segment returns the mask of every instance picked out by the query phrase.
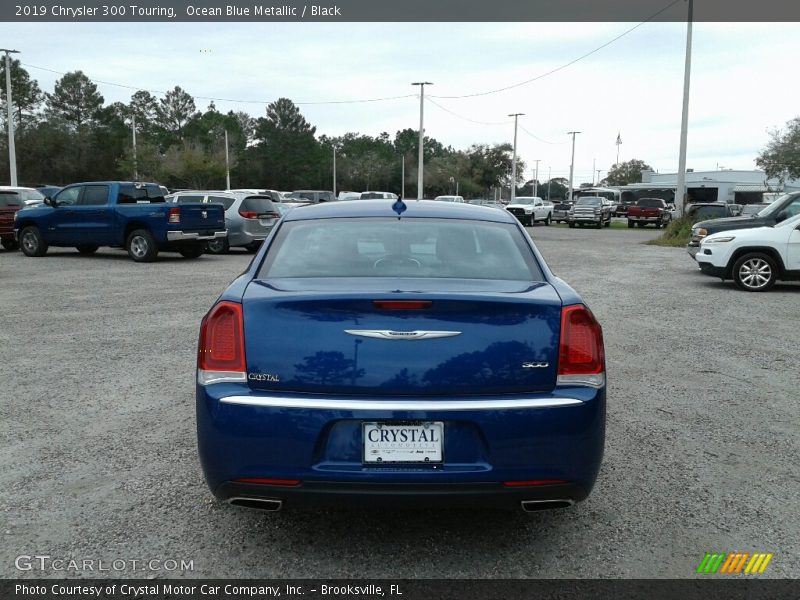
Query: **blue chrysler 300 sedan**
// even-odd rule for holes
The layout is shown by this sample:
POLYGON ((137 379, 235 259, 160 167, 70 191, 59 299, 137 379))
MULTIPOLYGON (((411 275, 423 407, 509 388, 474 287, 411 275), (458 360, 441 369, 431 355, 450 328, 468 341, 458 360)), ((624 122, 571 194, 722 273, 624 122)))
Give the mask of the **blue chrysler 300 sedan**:
POLYGON ((272 510, 296 504, 490 506, 535 510, 568 506, 590 494, 602 460, 605 431, 605 362, 601 327, 575 291, 551 273, 531 239, 511 214, 491 208, 420 201, 374 201, 314 205, 286 213, 247 269, 223 293, 202 321, 198 351, 196 399, 199 453, 208 484, 216 496, 235 505, 272 510))

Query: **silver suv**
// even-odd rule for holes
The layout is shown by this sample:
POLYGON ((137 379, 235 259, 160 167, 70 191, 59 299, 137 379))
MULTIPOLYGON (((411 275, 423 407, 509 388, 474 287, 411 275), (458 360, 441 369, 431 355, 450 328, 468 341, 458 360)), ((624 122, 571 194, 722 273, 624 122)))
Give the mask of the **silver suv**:
POLYGON ((281 216, 269 196, 244 192, 198 191, 177 192, 166 200, 179 203, 191 202, 219 203, 225 207, 225 223, 228 234, 226 238, 213 240, 207 244, 208 251, 215 254, 225 253, 232 247, 242 247, 255 253, 281 216))

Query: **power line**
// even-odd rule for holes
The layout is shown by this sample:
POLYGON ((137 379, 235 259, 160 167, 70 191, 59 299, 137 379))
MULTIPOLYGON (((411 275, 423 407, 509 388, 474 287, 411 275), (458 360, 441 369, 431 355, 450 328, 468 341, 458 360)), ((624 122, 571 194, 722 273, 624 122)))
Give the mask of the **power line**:
POLYGON ((551 145, 562 145, 570 142, 569 141, 561 142, 552 142, 541 138, 526 129, 524 126, 520 125, 520 129, 524 132, 540 142, 551 145))
POLYGON ((491 90, 461 95, 439 96, 432 96, 439 99, 454 99, 469 98, 489 95, 505 91, 535 82, 548 76, 565 69, 574 64, 594 54, 617 41, 645 24, 651 21, 674 5, 685 0, 673 0, 672 2, 643 21, 595 49, 545 73, 536 76, 530 79, 507 86, 491 90))
MULTIPOLYGON (((520 87, 539 80, 562 70, 594 54, 617 41, 655 18, 682 0, 674 0, 666 6, 633 27, 591 51, 558 67, 530 79, 497 89, 461 95, 439 96, 429 96, 428 100, 432 102, 431 98, 446 99, 454 99, 484 96, 520 87)), ((405 99, 418 96, 414 94, 402 95, 376 98, 293 102, 297 105, 327 105, 369 103, 405 99)), ((273 101, 245 99, 235 99, 205 96, 194 96, 194 99, 245 104, 257 104, 266 105, 273 101)), ((146 91, 153 94, 165 95, 167 91, 149 89, 141 87, 95 79, 91 80, 100 84, 139 91, 146 91)), ((492 125, 503 125, 511 122, 484 122, 475 120, 459 115, 448 109, 436 104, 441 109, 465 120, 479 124, 492 125)), ((21 62, 23 66, 63 76, 65 72, 21 62)), ((551 143, 541 140, 545 143, 551 143)))
MULTIPOLYGON (((415 94, 402 95, 378 98, 339 100, 317 101, 308 101, 294 102, 295 105, 349 104, 354 103, 364 103, 386 101, 416 97, 415 94)), ((272 100, 246 100, 194 95, 194 98, 198 100, 204 100, 235 103, 252 104, 270 104, 272 100)), ((160 90, 147 89, 143 87, 128 85, 91 78, 93 82, 111 86, 139 91, 146 91, 153 94, 165 95, 168 92, 160 90)), ((67 73, 26 63, 21 63, 23 66, 64 76, 67 73)))
POLYGON ((436 106, 440 109, 454 116, 463 120, 478 124, 492 126, 505 125, 509 124, 513 121, 493 122, 489 122, 476 120, 466 117, 455 112, 441 105, 434 101, 430 97, 426 97, 426 100, 436 106))

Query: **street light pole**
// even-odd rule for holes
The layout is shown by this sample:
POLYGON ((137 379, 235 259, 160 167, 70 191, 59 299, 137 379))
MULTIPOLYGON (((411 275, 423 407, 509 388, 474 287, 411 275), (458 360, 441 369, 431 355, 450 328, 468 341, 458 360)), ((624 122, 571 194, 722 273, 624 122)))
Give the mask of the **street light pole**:
POLYGON ((548 180, 547 193, 547 197, 548 201, 550 200, 551 180, 551 167, 548 167, 548 180))
POLYGON ((9 165, 10 173, 10 186, 17 186, 17 173, 14 132, 12 91, 11 82, 11 63, 10 54, 20 52, 12 49, 0 49, 0 51, 5 52, 6 82, 7 99, 8 129, 9 165))
POLYGON ((418 177, 417 200, 423 199, 423 186, 424 182, 423 173, 423 152, 424 130, 424 85, 434 85, 430 82, 415 82, 411 84, 415 86, 420 86, 420 121, 419 132, 418 155, 418 177))
POLYGON ((539 163, 541 159, 535 159, 534 162, 536 163, 534 176, 533 191, 533 195, 534 197, 538 196, 538 175, 539 163))
POLYGON ((132 113, 132 135, 133 157, 133 164, 134 168, 133 179, 135 181, 139 181, 138 172, 137 145, 136 140, 136 128, 135 113, 132 113))
POLYGON ((231 189, 230 177, 229 160, 229 149, 228 134, 227 129, 224 130, 225 146, 225 151, 226 173, 226 189, 229 190, 231 189))
POLYGON ((572 154, 570 168, 569 184, 568 197, 569 202, 571 203, 573 198, 573 184, 574 164, 575 142, 575 136, 581 132, 577 131, 568 132, 568 135, 572 135, 572 154))
POLYGON ((516 192, 516 171, 517 149, 517 131, 518 117, 524 115, 524 113, 515 113, 507 115, 510 117, 513 116, 515 125, 514 130, 514 142, 513 146, 512 169, 511 184, 510 199, 510 203, 514 203, 516 192))
POLYGON ((677 178, 676 192, 674 201, 676 216, 679 217, 683 216, 686 193, 685 177, 688 124, 689 94, 690 86, 691 56, 692 34, 693 4, 693 0, 688 0, 687 38, 686 45, 683 98, 679 156, 679 164, 677 178))
POLYGON ((335 199, 336 197, 337 182, 336 179, 337 174, 336 171, 336 149, 335 145, 332 146, 333 154, 333 194, 335 199))

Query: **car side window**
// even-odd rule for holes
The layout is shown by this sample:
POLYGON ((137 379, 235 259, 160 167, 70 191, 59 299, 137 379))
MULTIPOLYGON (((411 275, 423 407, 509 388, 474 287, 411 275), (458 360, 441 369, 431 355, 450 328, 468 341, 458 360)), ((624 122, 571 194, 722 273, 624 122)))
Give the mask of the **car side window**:
POLYGON ((71 206, 76 204, 78 200, 82 187, 80 186, 76 186, 74 187, 66 188, 57 194, 55 199, 58 206, 71 206))
POLYGON ((233 198, 213 196, 208 196, 208 203, 213 203, 222 204, 226 210, 230 208, 235 201, 233 198))
POLYGON ((108 186, 104 185, 88 185, 83 188, 84 190, 79 203, 81 205, 89 205, 96 206, 108 204, 109 194, 108 186))
POLYGON ((800 214, 800 197, 798 197, 784 209, 788 214, 787 218, 795 216, 800 214))

